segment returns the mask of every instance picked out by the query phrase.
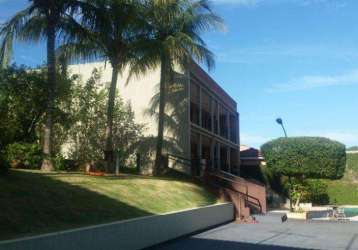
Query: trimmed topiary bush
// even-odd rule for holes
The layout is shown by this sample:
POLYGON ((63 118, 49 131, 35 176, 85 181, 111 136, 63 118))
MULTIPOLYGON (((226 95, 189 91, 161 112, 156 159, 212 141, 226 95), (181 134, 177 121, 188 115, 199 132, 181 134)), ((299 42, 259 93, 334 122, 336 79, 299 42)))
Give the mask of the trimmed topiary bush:
POLYGON ((307 178, 318 179, 337 179, 342 178, 345 170, 346 162, 346 150, 344 145, 338 142, 330 140, 326 138, 316 137, 292 137, 288 138, 281 138, 268 142, 260 148, 267 164, 268 169, 274 173, 289 177, 288 180, 288 192, 290 199, 290 209, 292 210, 292 203, 294 200, 296 208, 301 200, 310 201, 316 203, 327 203, 326 187, 320 184, 309 184, 306 180, 307 178))
POLYGON ((303 178, 332 179, 337 179, 342 178, 345 170, 346 162, 346 154, 345 145, 335 141, 326 138, 316 137, 292 137, 288 138, 280 138, 266 143, 261 147, 261 151, 269 168, 273 171, 281 174, 287 176, 303 178))
POLYGON ((6 159, 9 163, 12 168, 37 169, 40 168, 41 162, 43 157, 41 147, 39 144, 25 143, 14 143, 7 146, 5 151, 6 159))

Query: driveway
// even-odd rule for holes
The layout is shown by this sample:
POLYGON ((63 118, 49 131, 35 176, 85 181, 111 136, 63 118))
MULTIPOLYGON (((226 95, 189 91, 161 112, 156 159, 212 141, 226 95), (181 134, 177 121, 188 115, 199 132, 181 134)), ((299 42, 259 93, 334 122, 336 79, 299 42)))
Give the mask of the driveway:
POLYGON ((227 250, 232 249, 255 250, 260 249, 266 250, 307 249, 343 249, 345 250, 358 249, 358 222, 321 222, 289 221, 285 223, 281 223, 281 215, 269 213, 267 216, 257 216, 258 224, 243 224, 231 223, 199 234, 189 237, 179 239, 151 248, 158 250, 182 250, 187 249, 218 250, 223 249, 227 250))

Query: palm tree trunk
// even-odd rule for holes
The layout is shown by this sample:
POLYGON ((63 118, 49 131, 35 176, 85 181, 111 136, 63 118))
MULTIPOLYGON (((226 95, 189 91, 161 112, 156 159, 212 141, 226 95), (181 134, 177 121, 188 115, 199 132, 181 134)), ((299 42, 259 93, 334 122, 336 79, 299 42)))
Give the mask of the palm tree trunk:
POLYGON ((166 56, 162 56, 161 61, 161 73, 159 99, 159 105, 158 126, 158 131, 156 149, 156 154, 155 163, 153 171, 153 175, 157 175, 161 174, 162 169, 163 157, 162 153, 164 138, 164 118, 165 114, 166 94, 166 79, 168 69, 168 65, 167 58, 164 57, 166 56))
POLYGON ((51 157, 52 149, 52 141, 53 123, 52 116, 53 116, 55 92, 56 80, 56 74, 55 43, 56 38, 54 25, 49 24, 47 30, 47 75, 48 79, 47 94, 48 95, 46 116, 46 120, 44 128, 43 149, 44 158, 42 163, 41 170, 46 171, 53 171, 54 168, 51 157))
POLYGON ((119 71, 118 66, 112 65, 113 68, 112 75, 111 85, 110 85, 108 102, 107 107, 107 120, 105 138, 105 148, 104 152, 106 164, 106 171, 108 172, 112 172, 113 170, 114 158, 113 137, 113 113, 115 101, 116 89, 117 82, 118 76, 119 71))

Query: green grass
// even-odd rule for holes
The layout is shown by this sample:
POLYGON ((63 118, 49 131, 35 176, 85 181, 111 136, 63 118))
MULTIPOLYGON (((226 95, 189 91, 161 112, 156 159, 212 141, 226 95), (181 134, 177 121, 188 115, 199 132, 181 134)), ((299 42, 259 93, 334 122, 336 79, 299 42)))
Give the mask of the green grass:
POLYGON ((348 181, 344 180, 336 180, 334 181, 326 181, 328 188, 327 190, 330 201, 331 204, 344 205, 358 205, 358 184, 356 183, 352 183, 348 181))
POLYGON ((328 193, 330 200, 330 204, 345 205, 358 205, 358 154, 347 154, 347 165, 344 177, 341 180, 327 181, 324 182, 328 185, 328 193))
POLYGON ((97 177, 87 176, 80 173, 49 173, 45 174, 37 171, 11 170, 8 176, 0 178, 0 240, 6 239, 90 225, 154 214, 159 214, 167 212, 213 204, 217 202, 216 197, 199 185, 184 177, 174 175, 166 178, 159 178, 130 175, 124 175, 120 177, 97 177))
POLYGON ((358 173, 358 154, 356 153, 352 154, 347 154, 347 170, 351 170, 355 172, 357 175, 358 173))

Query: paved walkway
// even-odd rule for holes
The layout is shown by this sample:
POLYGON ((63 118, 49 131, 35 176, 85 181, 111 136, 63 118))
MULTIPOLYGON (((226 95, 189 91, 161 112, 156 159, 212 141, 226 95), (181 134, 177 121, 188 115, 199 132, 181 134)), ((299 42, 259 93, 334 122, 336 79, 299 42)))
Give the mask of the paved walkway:
POLYGON ((240 224, 232 223, 189 237, 180 239, 152 248, 158 250, 182 250, 186 249, 211 250, 218 250, 223 249, 228 250, 232 249, 255 250, 261 249, 266 250, 307 249, 343 249, 345 250, 358 249, 358 222, 317 222, 289 221, 285 223, 281 223, 280 214, 269 214, 265 216, 257 216, 258 224, 240 224))

